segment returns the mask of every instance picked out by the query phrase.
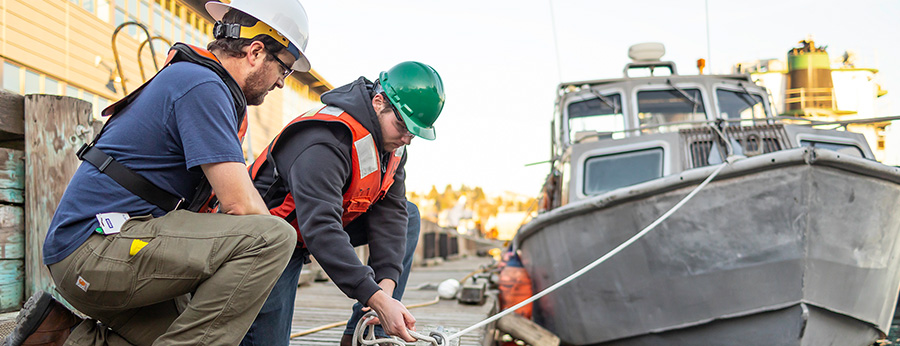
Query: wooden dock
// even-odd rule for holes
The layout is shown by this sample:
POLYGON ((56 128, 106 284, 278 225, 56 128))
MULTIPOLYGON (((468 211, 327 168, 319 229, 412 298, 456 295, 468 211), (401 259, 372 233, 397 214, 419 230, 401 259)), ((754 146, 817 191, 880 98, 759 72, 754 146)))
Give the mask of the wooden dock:
MULTIPOLYGON (((331 281, 307 283, 299 288, 295 306, 292 333, 297 333, 325 325, 348 320, 354 301, 343 295, 331 281)), ((428 326, 441 326, 461 330, 483 320, 496 312, 497 301, 495 294, 488 294, 484 305, 471 305, 461 304, 454 300, 441 300, 435 304, 409 309, 417 320, 417 328, 419 332, 425 332, 428 326)), ((413 268, 403 301, 408 305, 435 301, 437 290, 416 288, 428 284, 435 286, 445 279, 452 278, 459 280, 480 266, 491 262, 489 258, 471 257, 443 262, 433 266, 413 268)), ((291 339, 290 345, 337 345, 343 333, 344 323, 338 326, 291 339)), ((493 327, 489 326, 463 336, 460 341, 460 346, 488 346, 492 340, 493 327)), ((16 312, 0 314, 0 338, 5 338, 13 329, 16 312)))
MULTIPOLYGON (((354 302, 339 291, 335 285, 329 282, 315 282, 299 287, 295 306, 292 333, 297 333, 348 319, 354 302)), ((427 327, 440 326, 461 330, 490 317, 496 310, 496 296, 489 294, 483 305, 473 305, 461 304, 454 300, 441 300, 436 304, 409 309, 417 320, 417 328, 419 332, 425 332, 427 327)), ((406 305, 430 302, 435 300, 438 291, 432 289, 415 289, 426 284, 434 286, 447 279, 452 278, 459 280, 480 266, 490 262, 490 258, 471 257, 447 261, 433 266, 423 267, 413 267, 403 300, 406 305)), ((290 345, 337 345, 343 333, 344 325, 293 338, 290 345)), ((490 345, 493 331, 486 327, 463 336, 460 341, 460 346, 475 346, 490 345)))

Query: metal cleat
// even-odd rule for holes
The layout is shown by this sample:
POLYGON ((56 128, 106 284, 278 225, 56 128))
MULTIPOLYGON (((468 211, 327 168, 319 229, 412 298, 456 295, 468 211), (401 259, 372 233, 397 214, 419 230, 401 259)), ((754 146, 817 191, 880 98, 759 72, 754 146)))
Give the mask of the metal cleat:
POLYGON ((375 338, 374 325, 366 326, 366 322, 378 316, 374 311, 370 311, 361 318, 354 333, 352 346, 371 345, 386 345, 407 346, 411 345, 420 346, 459 346, 459 338, 450 339, 449 336, 458 331, 454 329, 446 329, 441 326, 426 327, 421 329, 431 331, 426 334, 414 331, 409 331, 409 334, 418 340, 414 343, 408 343, 396 337, 384 338, 375 338), (368 336, 364 336, 364 329, 368 329, 368 336))

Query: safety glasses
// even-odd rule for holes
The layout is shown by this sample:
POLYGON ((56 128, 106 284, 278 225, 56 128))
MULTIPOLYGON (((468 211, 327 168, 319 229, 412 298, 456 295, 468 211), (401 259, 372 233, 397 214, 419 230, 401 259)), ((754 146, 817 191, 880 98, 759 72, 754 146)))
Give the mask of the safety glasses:
POLYGON ((386 94, 382 93, 381 94, 388 107, 390 107, 398 121, 399 125, 395 125, 397 129, 403 136, 412 138, 415 136, 408 129, 408 128, 401 116, 399 112, 389 100, 386 94))
POLYGON ((272 54, 272 56, 277 63, 284 69, 283 75, 283 79, 287 79, 294 71, 290 66, 286 64, 279 58, 274 54, 272 54))

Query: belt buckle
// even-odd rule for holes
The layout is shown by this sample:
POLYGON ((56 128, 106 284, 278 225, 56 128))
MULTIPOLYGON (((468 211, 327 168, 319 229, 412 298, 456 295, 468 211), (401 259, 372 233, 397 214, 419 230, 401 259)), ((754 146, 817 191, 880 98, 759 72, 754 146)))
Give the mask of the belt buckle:
POLYGON ((84 160, 84 154, 93 147, 93 143, 86 143, 82 145, 82 147, 76 152, 76 156, 81 160, 84 160))

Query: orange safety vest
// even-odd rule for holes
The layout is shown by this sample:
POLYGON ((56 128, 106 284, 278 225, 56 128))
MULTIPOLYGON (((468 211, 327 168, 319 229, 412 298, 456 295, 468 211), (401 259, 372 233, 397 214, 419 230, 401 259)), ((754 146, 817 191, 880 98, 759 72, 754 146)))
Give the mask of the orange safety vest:
MULTIPOLYGON (((341 123, 349 128, 353 136, 353 144, 351 148, 352 171, 350 184, 347 190, 343 195, 343 202, 342 225, 345 226, 368 210, 371 205, 384 197, 394 182, 394 176, 405 150, 405 146, 395 149, 384 171, 382 170, 379 152, 372 134, 352 116, 336 106, 327 106, 320 109, 314 109, 294 119, 281 131, 250 168, 251 179, 255 181, 262 165, 267 160, 274 162, 272 155, 272 150, 278 142, 282 134, 292 127, 303 122, 313 121, 334 122, 341 123)), ((292 193, 289 191, 280 205, 270 209, 270 214, 284 218, 294 212, 296 208, 292 193)), ((302 242, 296 217, 290 222, 298 232, 298 239, 302 242)), ((277 181, 269 189, 276 188, 277 181)))

